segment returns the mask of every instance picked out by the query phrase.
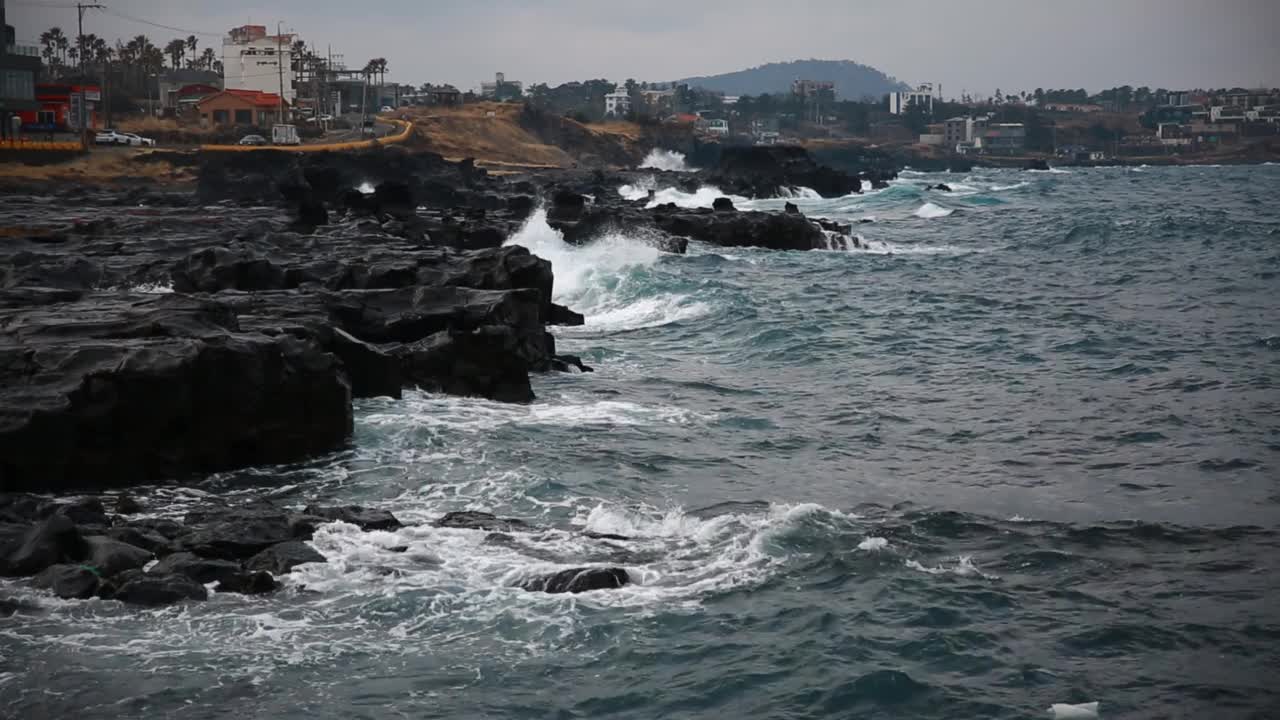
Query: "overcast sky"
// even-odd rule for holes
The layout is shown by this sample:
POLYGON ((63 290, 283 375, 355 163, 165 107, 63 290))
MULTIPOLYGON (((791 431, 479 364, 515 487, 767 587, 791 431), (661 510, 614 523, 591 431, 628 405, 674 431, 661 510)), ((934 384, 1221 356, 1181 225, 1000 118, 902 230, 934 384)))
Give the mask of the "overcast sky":
MULTIPOLYGON (((654 0, 619 3, 615 0, 519 0, 334 2, 330 0, 100 0, 113 11, 156 23, 200 32, 201 46, 220 46, 219 36, 231 27, 248 23, 275 26, 278 19, 313 45, 344 53, 348 65, 359 66, 372 56, 389 59, 388 79, 407 83, 450 82, 465 90, 503 70, 509 79, 553 83, 598 77, 657 81, 731 71, 772 61, 812 58, 849 59, 868 64, 909 83, 940 82, 946 95, 1070 86, 1096 90, 1123 84, 1173 88, 1280 85, 1280 0, 975 0, 967 3, 950 0, 654 0)), ((9 23, 17 26, 19 41, 33 44, 42 30, 57 24, 71 35, 75 27, 74 0, 7 0, 9 23)), ((86 30, 112 39, 144 33, 160 46, 180 33, 93 10, 86 16, 86 30)))

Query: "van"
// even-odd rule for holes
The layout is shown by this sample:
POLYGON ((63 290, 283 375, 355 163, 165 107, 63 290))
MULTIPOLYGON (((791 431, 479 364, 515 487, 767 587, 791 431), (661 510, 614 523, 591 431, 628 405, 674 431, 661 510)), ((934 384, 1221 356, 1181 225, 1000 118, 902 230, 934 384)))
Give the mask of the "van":
POLYGON ((277 124, 272 127, 272 143, 275 145, 300 145, 301 141, 295 125, 277 124))

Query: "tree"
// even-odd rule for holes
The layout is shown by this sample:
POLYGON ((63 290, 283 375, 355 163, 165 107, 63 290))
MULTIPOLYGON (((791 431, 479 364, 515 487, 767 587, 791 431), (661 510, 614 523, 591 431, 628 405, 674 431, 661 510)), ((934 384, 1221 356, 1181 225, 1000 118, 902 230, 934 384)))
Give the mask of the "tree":
POLYGON ((176 38, 168 43, 164 51, 169 57, 173 69, 180 69, 185 58, 188 47, 186 40, 180 38, 176 38))
POLYGON ((206 70, 213 70, 215 63, 218 59, 213 48, 205 48, 201 56, 200 57, 198 65, 206 70))
POLYGON ((189 35, 186 39, 186 48, 189 53, 191 58, 190 65, 192 68, 196 65, 198 57, 197 55, 198 39, 195 35, 189 35))

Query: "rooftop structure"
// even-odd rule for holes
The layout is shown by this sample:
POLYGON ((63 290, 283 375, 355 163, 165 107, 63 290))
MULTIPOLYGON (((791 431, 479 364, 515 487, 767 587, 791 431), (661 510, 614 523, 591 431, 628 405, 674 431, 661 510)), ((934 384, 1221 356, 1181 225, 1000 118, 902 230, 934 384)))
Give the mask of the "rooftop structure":
POLYGON ((894 92, 889 94, 889 113, 896 115, 903 114, 913 107, 923 107, 926 112, 931 114, 933 110, 934 92, 932 84, 922 84, 915 90, 894 92))
POLYGON ((224 87, 230 90, 246 90, 267 93, 280 93, 282 84, 285 101, 291 104, 296 100, 295 86, 296 74, 294 70, 292 46, 296 36, 292 34, 268 35, 265 26, 255 25, 245 25, 229 31, 222 44, 223 79, 224 87))

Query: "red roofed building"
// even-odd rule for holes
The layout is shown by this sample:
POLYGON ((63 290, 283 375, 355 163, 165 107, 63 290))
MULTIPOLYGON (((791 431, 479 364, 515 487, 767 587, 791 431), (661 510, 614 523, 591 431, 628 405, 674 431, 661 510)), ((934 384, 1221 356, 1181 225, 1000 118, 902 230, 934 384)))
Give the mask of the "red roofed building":
POLYGON ((279 95, 253 90, 225 90, 205 97, 195 104, 202 124, 208 126, 249 126, 268 127, 278 121, 283 107, 287 112, 287 103, 283 103, 279 95))

